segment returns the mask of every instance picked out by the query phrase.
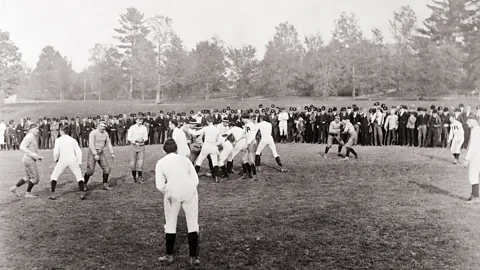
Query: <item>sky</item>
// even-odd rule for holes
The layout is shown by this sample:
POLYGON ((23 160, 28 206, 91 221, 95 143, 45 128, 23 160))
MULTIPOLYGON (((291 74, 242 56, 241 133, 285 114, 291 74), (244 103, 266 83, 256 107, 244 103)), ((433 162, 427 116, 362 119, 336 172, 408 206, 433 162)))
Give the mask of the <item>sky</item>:
POLYGON ((30 68, 35 68, 42 48, 50 44, 71 61, 75 71, 79 72, 89 66, 89 51, 96 43, 107 44, 119 44, 114 38, 114 29, 119 27, 120 14, 125 13, 128 7, 134 7, 144 13, 145 17, 160 15, 170 17, 173 21, 173 27, 188 49, 193 48, 197 42, 216 36, 224 41, 225 45, 239 47, 246 43, 255 46, 259 58, 263 56, 267 42, 272 39, 277 25, 283 22, 288 22, 295 26, 302 40, 304 36, 319 33, 326 42, 330 40, 335 21, 342 12, 355 13, 361 28, 366 36, 370 37, 371 29, 377 27, 382 31, 386 42, 392 42, 393 38, 389 30, 389 20, 393 18, 393 12, 404 5, 410 5, 416 13, 419 21, 428 17, 430 12, 426 5, 432 0, 235 0, 63 0, 0 0, 0 30, 9 32, 11 39, 22 54, 22 58, 30 68))

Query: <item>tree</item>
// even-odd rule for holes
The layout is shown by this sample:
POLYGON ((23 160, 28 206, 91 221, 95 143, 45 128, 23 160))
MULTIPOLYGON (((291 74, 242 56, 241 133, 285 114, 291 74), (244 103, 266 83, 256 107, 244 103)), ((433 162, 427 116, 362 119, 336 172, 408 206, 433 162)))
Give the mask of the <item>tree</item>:
POLYGON ((394 78, 397 90, 407 89, 411 88, 411 82, 407 79, 413 75, 408 73, 413 69, 408 66, 413 64, 412 62, 413 58, 412 51, 413 39, 416 33, 416 25, 417 21, 416 14, 410 6, 403 6, 393 14, 393 19, 389 21, 390 23, 390 30, 396 42, 395 53, 392 60, 394 61, 394 78))
POLYGON ((203 92, 206 100, 208 100, 212 89, 218 89, 224 84, 225 66, 225 51, 222 42, 216 38, 212 38, 211 40, 202 41, 198 43, 192 53, 194 64, 194 80, 197 86, 204 89, 203 92))
POLYGON ((280 24, 275 28, 276 32, 272 40, 268 42, 264 58, 261 63, 262 89, 264 94, 276 96, 284 96, 296 93, 295 84, 295 79, 298 74, 301 61, 304 53, 304 49, 299 39, 298 34, 294 26, 286 22, 280 24))
POLYGON ((430 17, 424 20, 423 24, 423 28, 418 29, 418 32, 424 36, 429 38, 438 45, 446 45, 446 53, 455 60, 460 63, 466 71, 467 75, 463 83, 463 88, 473 88, 478 80, 480 74, 478 66, 480 65, 480 48, 478 45, 480 42, 480 3, 476 0, 433 0, 431 5, 426 5, 431 9, 432 13, 430 17))
POLYGON ((169 48, 172 43, 173 38, 180 39, 176 35, 172 27, 172 18, 157 15, 148 19, 148 24, 151 30, 151 34, 153 35, 153 42, 156 48, 157 58, 156 83, 157 91, 156 98, 156 102, 159 103, 164 97, 164 93, 161 89, 162 81, 162 73, 164 72, 166 57, 166 52, 169 48))
POLYGON ((133 80, 132 59, 134 55, 133 49, 139 40, 145 39, 149 32, 149 29, 145 26, 144 17, 143 13, 140 13, 136 8, 130 7, 125 14, 120 15, 120 20, 121 28, 117 28, 113 29, 120 35, 113 37, 120 41, 120 45, 117 47, 124 50, 123 56, 124 60, 122 64, 130 78, 129 91, 129 99, 132 99, 133 95, 133 80))
POLYGON ((163 75, 162 90, 165 89, 162 94, 162 96, 166 94, 169 98, 173 98, 187 94, 193 82, 194 72, 195 67, 193 66, 194 60, 192 55, 188 55, 186 50, 183 45, 181 39, 175 34, 170 40, 170 44, 164 53, 165 61, 164 60, 163 75))
POLYGON ((71 90, 71 82, 74 71, 72 70, 71 63, 50 45, 43 48, 41 53, 34 72, 42 91, 48 91, 56 97, 63 101, 64 98, 64 94, 66 90, 71 90))
MULTIPOLYGON (((96 44, 95 47, 90 50, 91 58, 90 57, 91 65, 86 71, 84 75, 88 78, 89 84, 91 88, 91 93, 98 95, 98 99, 114 99, 118 97, 125 88, 123 84, 125 81, 125 77, 120 66, 120 60, 122 56, 115 47, 96 44)), ((130 93, 127 89, 128 94, 130 93)))
POLYGON ((255 58, 256 50, 254 46, 248 45, 243 45, 240 49, 229 47, 227 54, 227 60, 229 71, 230 71, 228 76, 233 86, 236 91, 238 96, 242 98, 242 102, 247 93, 254 88, 257 83, 258 78, 259 74, 259 61, 255 58))
POLYGON ((4 93, 6 97, 10 96, 14 91, 15 87, 20 84, 20 78, 22 71, 21 55, 18 49, 10 39, 10 35, 9 32, 2 32, 0 28, 0 92, 4 93))
POLYGON ((364 39, 363 34, 359 25, 356 17, 354 13, 348 14, 344 12, 340 15, 340 18, 335 21, 335 27, 333 31, 333 40, 338 43, 345 47, 353 47, 357 44, 364 39))
POLYGON ((145 39, 140 39, 134 46, 132 49, 132 54, 133 56, 131 61, 132 65, 132 70, 134 77, 138 83, 141 88, 141 95, 143 101, 145 98, 145 91, 150 91, 154 89, 157 67, 156 58, 157 56, 154 50, 153 44, 149 41, 145 39))

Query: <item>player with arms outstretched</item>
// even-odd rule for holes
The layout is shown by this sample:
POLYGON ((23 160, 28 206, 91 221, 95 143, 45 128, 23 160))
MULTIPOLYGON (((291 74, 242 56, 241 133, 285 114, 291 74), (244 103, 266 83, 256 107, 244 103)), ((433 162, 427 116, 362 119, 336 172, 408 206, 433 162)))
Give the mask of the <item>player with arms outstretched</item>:
POLYGON ((272 126, 270 122, 265 121, 264 116, 260 116, 259 121, 260 121, 256 126, 260 133, 261 137, 255 156, 255 165, 258 171, 260 170, 261 154, 265 147, 269 147, 271 151, 273 156, 276 161, 280 171, 284 172, 288 171, 283 168, 280 158, 277 152, 273 137, 272 136, 272 126))

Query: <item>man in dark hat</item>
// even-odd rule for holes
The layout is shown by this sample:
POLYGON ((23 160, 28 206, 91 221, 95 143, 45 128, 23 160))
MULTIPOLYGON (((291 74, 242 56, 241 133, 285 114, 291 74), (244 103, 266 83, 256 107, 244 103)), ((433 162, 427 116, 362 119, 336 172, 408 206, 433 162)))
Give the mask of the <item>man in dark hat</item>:
POLYGON ((408 145, 407 144, 407 126, 409 115, 407 111, 406 112, 406 107, 405 105, 401 105, 398 115, 398 144, 402 146, 408 145))
POLYGON ((418 147, 426 147, 427 123, 428 124, 429 117, 426 113, 426 109, 420 107, 418 108, 419 114, 417 117, 416 126, 417 126, 418 134, 418 147))
POLYGON ((189 159, 183 156, 176 154, 177 150, 177 145, 173 139, 168 139, 165 143, 163 149, 166 154, 163 158, 158 161, 155 168, 156 182, 156 186, 164 195, 165 227, 166 255, 158 259, 162 262, 172 263, 174 260, 174 250, 176 235, 177 219, 180 208, 184 209, 188 233, 189 257, 189 262, 190 266, 199 265, 198 252, 199 235, 198 234, 199 229, 198 220, 198 196, 197 187, 199 182, 197 173, 189 159))
POLYGON ((27 191, 24 196, 27 198, 35 198, 35 195, 31 194, 33 188, 40 180, 38 171, 36 163, 38 161, 42 161, 43 157, 38 154, 38 142, 37 137, 39 132, 38 125, 33 122, 29 127, 28 133, 23 139, 20 145, 20 149, 24 154, 22 161, 24 169, 25 174, 23 178, 15 185, 10 188, 10 192, 11 192, 17 196, 21 196, 16 189, 28 182, 27 191))
POLYGON ((89 138, 90 134, 96 127, 91 116, 89 116, 85 125, 84 129, 85 131, 83 136, 86 143, 86 144, 83 145, 83 147, 89 147, 89 138))
POLYGON ((440 146, 445 149, 448 145, 448 141, 450 126, 450 118, 449 111, 448 107, 444 107, 439 113, 441 113, 440 118, 442 123, 442 127, 440 137, 441 142, 440 146))
POLYGON ((50 128, 50 125, 47 120, 49 120, 45 117, 40 125, 40 129, 42 130, 41 135, 41 146, 38 148, 43 149, 49 149, 50 128))
POLYGON ((439 147, 440 143, 441 142, 440 137, 442 126, 441 120, 436 109, 432 109, 432 115, 429 119, 428 123, 427 124, 427 141, 426 146, 429 147, 439 147), (430 132, 428 132, 428 129, 430 129, 430 132))

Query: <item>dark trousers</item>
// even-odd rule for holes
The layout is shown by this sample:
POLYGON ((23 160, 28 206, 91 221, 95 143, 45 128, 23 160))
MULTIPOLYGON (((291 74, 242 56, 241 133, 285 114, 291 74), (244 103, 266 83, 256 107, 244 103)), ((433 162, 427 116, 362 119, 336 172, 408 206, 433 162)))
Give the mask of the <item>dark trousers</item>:
POLYGON ((159 142, 160 144, 164 144, 166 137, 166 130, 161 129, 160 131, 159 129, 159 142))
POLYGON ((327 136, 327 127, 323 125, 321 125, 319 126, 318 135, 318 143, 323 144, 327 143, 326 142, 327 136))
POLYGON ((43 134, 42 137, 42 149, 48 149, 50 148, 49 143, 50 139, 49 141, 49 138, 50 137, 49 134, 43 134))
POLYGON ((441 147, 443 148, 447 148, 448 142, 449 132, 448 127, 442 127, 441 140, 441 147))
POLYGON ((408 146, 414 146, 415 142, 415 130, 416 129, 412 128, 413 129, 407 128, 407 140, 408 146))
POLYGON ((406 126, 400 125, 398 129, 398 144, 402 146, 403 146, 407 144, 407 130, 406 126))
POLYGON ((117 145, 122 146, 124 145, 124 132, 123 130, 121 131, 117 131, 117 139, 118 137, 117 145))

